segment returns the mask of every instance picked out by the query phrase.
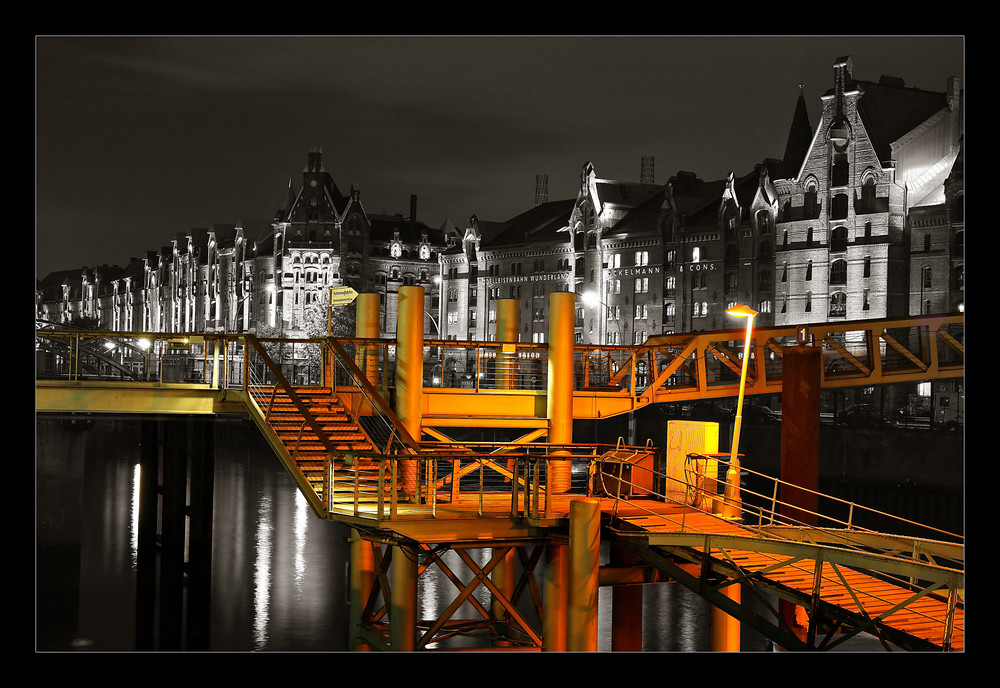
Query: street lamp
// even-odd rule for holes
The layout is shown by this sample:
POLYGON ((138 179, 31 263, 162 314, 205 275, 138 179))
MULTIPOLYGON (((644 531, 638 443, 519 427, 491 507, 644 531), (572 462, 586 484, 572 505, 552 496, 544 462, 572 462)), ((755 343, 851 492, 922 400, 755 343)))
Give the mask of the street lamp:
MULTIPOLYGON (((597 294, 591 290, 580 295, 585 305, 592 307, 599 304, 605 307, 608 314, 612 313, 610 306, 600 300, 597 294)), ((624 338, 620 320, 619 318, 614 318, 619 332, 619 343, 624 345, 624 338)))
POLYGON ((738 398, 730 457, 730 464, 726 482, 725 515, 735 517, 739 516, 740 463, 738 457, 738 448, 742 416, 742 410, 749 358, 753 323, 754 318, 758 313, 747 306, 738 304, 724 311, 726 314, 735 317, 746 317, 747 319, 743 359, 738 398))

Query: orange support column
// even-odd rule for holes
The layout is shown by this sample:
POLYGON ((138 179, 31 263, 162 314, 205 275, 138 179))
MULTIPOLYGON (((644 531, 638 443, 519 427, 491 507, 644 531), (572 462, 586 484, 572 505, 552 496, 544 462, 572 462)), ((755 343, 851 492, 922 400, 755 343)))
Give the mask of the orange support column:
POLYGON ((375 559, 372 547, 376 545, 363 539, 358 531, 352 529, 350 543, 350 564, 349 575, 350 595, 348 643, 351 649, 357 651, 366 651, 372 649, 362 638, 361 633, 362 613, 373 588, 375 579, 375 559))
POLYGON ((390 624, 390 650, 395 651, 412 651, 416 649, 417 625, 417 596, 418 552, 413 548, 405 545, 393 546, 390 576, 391 580, 390 624))
MULTIPOLYGON (((710 647, 712 651, 721 652, 740 652, 740 621, 713 605, 710 610, 710 647)), ((720 591, 737 604, 741 603, 741 588, 737 582, 724 588, 720 591)))
MULTIPOLYGON (((424 309, 424 288, 417 286, 404 286, 399 288, 398 303, 395 384, 396 388, 395 411, 405 428, 414 439, 419 442, 422 432, 423 339, 424 309)), ((418 467, 417 462, 403 460, 401 464, 401 486, 406 495, 416 495, 418 467)))
MULTIPOLYGON (((378 338, 380 333, 379 321, 380 311, 380 298, 378 294, 359 294, 356 303, 356 337, 361 338, 378 338)), ((365 374, 369 382, 374 386, 378 387, 378 350, 374 347, 363 346, 357 354, 357 365, 365 374)))
POLYGON ((597 652, 598 648, 598 620, 600 545, 600 501, 594 498, 580 498, 572 501, 570 505, 569 545, 570 569, 568 623, 568 650, 597 652))
MULTIPOLYGON (((493 569, 491 573, 491 579, 506 601, 511 599, 515 589, 515 575, 516 549, 511 547, 493 569)), ((491 611, 497 623, 501 623, 508 613, 500 601, 495 595, 491 607, 491 611)), ((495 647, 511 646, 509 641, 496 640, 491 644, 495 647)))
MULTIPOLYGON (((547 394, 548 441, 552 444, 571 444, 573 440, 572 434, 573 418, 573 385, 574 307, 576 294, 568 292, 554 292, 550 294, 549 309, 548 377, 547 394)), ((566 493, 570 488, 571 468, 569 460, 548 462, 547 489, 554 494, 566 493)))
MULTIPOLYGON (((787 346, 782 349, 783 366, 782 383, 782 422, 780 476, 782 480, 779 511, 781 515, 805 524, 817 525, 819 476, 820 395, 822 364, 822 347, 804 346, 787 346), (805 488, 810 491, 795 489, 791 485, 805 488)), ((780 600, 779 612, 800 639, 806 639, 808 621, 803 609, 785 600, 780 600)))
MULTIPOLYGON (((643 602, 643 585, 615 585, 612 591, 612 651, 621 652, 638 652, 642 650, 643 602)), ((639 563, 638 557, 612 543, 610 548, 611 566, 631 566, 639 563)))
POLYGON ((569 590, 569 547, 561 543, 553 543, 546 546, 546 561, 543 594, 543 651, 567 651, 567 633, 569 590))
MULTIPOLYGON (((500 299, 497 304, 497 324, 496 341, 506 344, 514 344, 518 343, 519 313, 520 302, 516 299, 500 299)), ((496 371, 497 387, 501 389, 512 389, 516 388, 517 370, 517 355, 513 347, 503 347, 498 355, 496 371)))

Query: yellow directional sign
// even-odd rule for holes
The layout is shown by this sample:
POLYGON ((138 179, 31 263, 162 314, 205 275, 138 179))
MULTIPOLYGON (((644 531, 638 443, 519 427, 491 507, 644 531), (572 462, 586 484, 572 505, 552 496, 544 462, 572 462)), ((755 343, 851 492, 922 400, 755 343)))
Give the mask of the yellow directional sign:
POLYGON ((358 292, 350 286, 344 286, 340 287, 332 287, 330 290, 330 307, 344 306, 353 302, 358 297, 358 292))

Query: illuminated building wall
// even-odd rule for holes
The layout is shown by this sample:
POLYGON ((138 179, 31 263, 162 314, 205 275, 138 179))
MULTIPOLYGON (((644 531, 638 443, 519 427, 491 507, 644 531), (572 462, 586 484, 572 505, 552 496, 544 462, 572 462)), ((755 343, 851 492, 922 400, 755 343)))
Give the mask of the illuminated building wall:
POLYGON ((416 197, 410 196, 410 215, 369 215, 362 206, 360 190, 354 187, 348 196, 342 196, 322 162, 320 149, 310 151, 298 193, 290 180, 283 208, 276 214, 269 234, 254 241, 240 226, 218 225, 177 234, 169 243, 124 267, 111 266, 55 273, 36 283, 36 316, 42 320, 66 324, 84 317, 107 330, 155 332, 264 332, 273 336, 304 336, 316 309, 331 287, 348 285, 360 292, 381 294, 381 336, 395 337, 397 296, 400 285, 418 285, 426 287, 425 330, 431 336, 437 316, 438 256, 446 247, 444 233, 416 221, 416 197))
MULTIPOLYGON (((800 167, 774 183, 779 197, 776 261, 777 282, 775 324, 782 325, 906 316, 913 313, 912 238, 908 217, 918 207, 943 201, 943 184, 957 161, 962 128, 961 97, 956 80, 949 80, 947 92, 937 93, 906 87, 899 78, 883 77, 877 82, 855 80, 850 57, 835 60, 833 88, 821 97, 821 119, 800 167)), ((946 297, 936 299, 944 305, 946 297)))

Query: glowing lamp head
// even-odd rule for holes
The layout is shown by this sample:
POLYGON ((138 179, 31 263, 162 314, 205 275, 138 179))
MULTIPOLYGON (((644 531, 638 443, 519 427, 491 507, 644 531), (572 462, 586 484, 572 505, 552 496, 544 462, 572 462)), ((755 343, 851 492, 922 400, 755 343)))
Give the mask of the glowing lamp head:
POLYGON ((753 318, 759 313, 745 305, 738 304, 724 311, 729 316, 753 318))
POLYGON ((598 304, 599 300, 597 294, 591 291, 582 293, 581 297, 585 305, 590 306, 594 306, 598 304))

